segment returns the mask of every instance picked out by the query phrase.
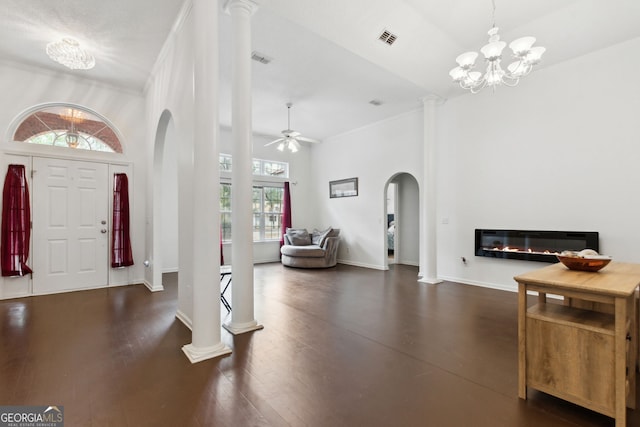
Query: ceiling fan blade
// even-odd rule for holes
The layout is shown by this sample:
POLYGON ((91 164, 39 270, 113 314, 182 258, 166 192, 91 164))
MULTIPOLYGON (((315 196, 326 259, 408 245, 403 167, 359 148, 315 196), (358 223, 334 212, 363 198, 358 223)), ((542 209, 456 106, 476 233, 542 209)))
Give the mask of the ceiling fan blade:
POLYGON ((315 143, 320 143, 321 141, 316 139, 299 136, 295 138, 297 139, 297 140, 306 142, 315 143))
POLYGON ((278 139, 277 139, 266 144, 265 143, 265 147, 268 146, 275 144, 284 140, 286 138, 280 138, 278 139))

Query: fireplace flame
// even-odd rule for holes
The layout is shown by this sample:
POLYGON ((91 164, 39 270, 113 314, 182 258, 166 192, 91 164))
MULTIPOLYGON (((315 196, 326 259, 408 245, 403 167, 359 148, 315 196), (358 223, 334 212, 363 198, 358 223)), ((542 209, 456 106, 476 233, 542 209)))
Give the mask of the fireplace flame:
POLYGON ((502 252, 517 252, 533 254, 556 255, 560 255, 560 252, 547 250, 534 250, 530 248, 523 249, 515 247, 503 246, 505 247, 482 248, 482 249, 491 251, 502 252))

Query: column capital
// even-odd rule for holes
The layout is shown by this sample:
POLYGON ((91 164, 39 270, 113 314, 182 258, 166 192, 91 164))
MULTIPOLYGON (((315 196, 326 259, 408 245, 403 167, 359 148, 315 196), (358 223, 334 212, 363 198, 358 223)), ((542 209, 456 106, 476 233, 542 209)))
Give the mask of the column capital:
POLYGON ((249 14, 253 14, 257 9, 259 5, 258 1, 252 0, 226 0, 223 9, 225 13, 230 14, 232 9, 242 9, 246 10, 249 14))
POLYGON ((441 105, 445 103, 446 99, 438 95, 434 94, 429 94, 420 98, 420 99, 423 103, 423 105, 430 103, 434 105, 441 105))

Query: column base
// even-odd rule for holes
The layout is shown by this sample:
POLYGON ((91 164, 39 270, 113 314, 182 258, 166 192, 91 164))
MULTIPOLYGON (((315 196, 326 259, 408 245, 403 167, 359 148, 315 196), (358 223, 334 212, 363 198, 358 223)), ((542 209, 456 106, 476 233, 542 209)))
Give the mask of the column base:
POLYGON ((192 344, 184 345, 182 348, 183 351, 188 358, 192 364, 228 354, 229 354, 233 351, 222 343, 214 346, 206 347, 196 347, 192 344))
POLYGON ((262 329, 265 327, 256 323, 258 322, 254 320, 255 321, 243 323, 234 323, 232 322, 223 324, 222 327, 233 335, 238 335, 249 332, 262 329))
POLYGON ((162 284, 156 285, 155 284, 153 285, 147 281, 145 280, 144 279, 143 283, 148 289, 149 291, 154 292, 164 291, 164 288, 162 284))
POLYGON ((423 277, 418 279, 418 282, 430 284, 438 284, 443 282, 443 280, 435 278, 431 278, 423 277))

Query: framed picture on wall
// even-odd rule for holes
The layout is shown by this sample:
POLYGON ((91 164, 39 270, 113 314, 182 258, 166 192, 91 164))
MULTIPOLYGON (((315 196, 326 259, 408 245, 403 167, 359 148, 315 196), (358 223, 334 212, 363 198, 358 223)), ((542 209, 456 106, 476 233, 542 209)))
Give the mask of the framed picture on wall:
POLYGON ((330 193, 330 198, 350 197, 354 196, 358 196, 358 178, 348 178, 350 179, 345 179, 333 181, 329 181, 330 193))

